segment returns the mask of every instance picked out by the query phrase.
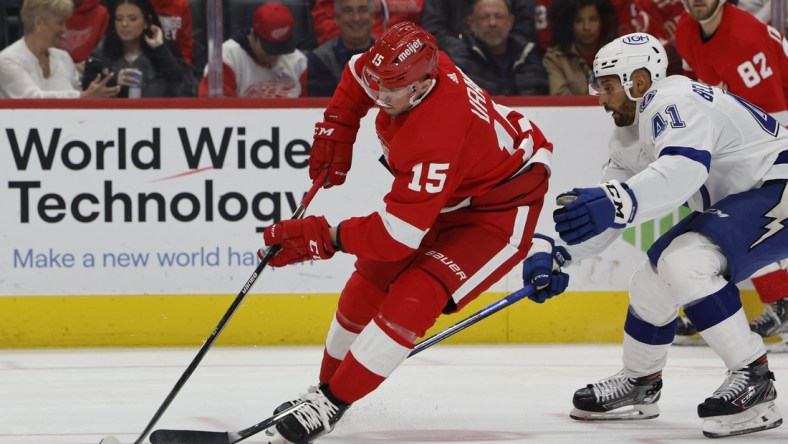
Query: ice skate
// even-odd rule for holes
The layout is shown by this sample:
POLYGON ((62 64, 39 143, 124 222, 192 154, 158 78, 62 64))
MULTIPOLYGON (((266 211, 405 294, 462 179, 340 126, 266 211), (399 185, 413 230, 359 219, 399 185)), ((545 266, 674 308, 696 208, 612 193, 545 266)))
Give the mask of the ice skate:
POLYGON ((768 352, 788 352, 788 314, 788 297, 765 305, 762 313, 750 323, 750 329, 765 339, 774 336, 780 336, 779 341, 769 341, 765 342, 768 352))
POLYGON ((776 390, 773 384, 774 374, 769 370, 766 355, 763 356, 747 366, 733 371, 729 371, 727 377, 721 386, 708 398, 698 406, 698 416, 704 420, 702 428, 704 435, 711 438, 716 438, 740 435, 766 430, 777 427, 782 424, 782 417, 774 402, 776 395, 776 390))
POLYGON ((301 402, 305 404, 286 417, 273 428, 266 431, 267 439, 269 444, 308 444, 313 442, 321 436, 330 432, 350 406, 336 399, 325 384, 318 387, 310 387, 307 394, 303 395, 298 400, 286 402, 275 409, 274 414, 301 402))
POLYGON ((573 398, 574 409, 570 412, 570 418, 578 420, 641 420, 659 417, 659 409, 657 403, 660 397, 662 385, 661 371, 648 376, 635 378, 625 375, 623 370, 616 374, 586 387, 576 391, 573 398))
POLYGON ((693 346, 706 345, 706 343, 700 335, 695 327, 685 315, 679 315, 678 320, 677 327, 673 345, 682 346, 693 346))

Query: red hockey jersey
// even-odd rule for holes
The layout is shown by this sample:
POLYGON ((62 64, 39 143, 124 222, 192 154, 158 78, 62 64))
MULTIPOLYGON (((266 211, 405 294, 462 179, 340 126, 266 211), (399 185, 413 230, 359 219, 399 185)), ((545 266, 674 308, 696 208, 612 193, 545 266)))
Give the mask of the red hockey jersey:
POLYGON ((173 42, 175 47, 179 50, 184 60, 188 63, 192 63, 193 59, 193 52, 194 40, 192 24, 192 15, 188 0, 151 0, 151 3, 155 10, 161 23, 165 40, 173 42))
POLYGON ((675 41, 676 47, 683 59, 689 75, 713 86, 720 86, 769 112, 784 125, 788 125, 788 108, 786 101, 788 94, 788 44, 781 34, 773 28, 764 24, 745 11, 726 3, 724 7, 722 22, 712 37, 704 42, 701 37, 700 24, 686 14, 679 22, 676 30, 675 41))
MULTIPOLYGON (((385 157, 394 176, 392 188, 384 198, 385 209, 367 216, 348 219, 341 224, 341 242, 345 250, 362 259, 389 261, 400 259, 416 249, 439 215, 469 206, 472 197, 482 196, 530 163, 543 163, 549 168, 552 157, 552 144, 547 141, 539 129, 520 113, 495 103, 488 94, 463 75, 446 54, 441 52, 436 84, 423 101, 406 113, 393 117, 381 111, 376 118, 376 129, 385 157)), ((346 67, 339 85, 328 107, 349 110, 360 120, 374 104, 365 91, 361 78, 362 68, 370 56, 368 52, 353 57, 346 67)))
POLYGON ((107 9, 101 4, 99 0, 85 0, 74 8, 73 14, 66 21, 66 25, 67 31, 65 36, 63 49, 67 51, 75 63, 80 63, 85 61, 93 50, 98 46, 99 42, 103 39, 109 23, 109 15, 107 9))
POLYGON ((661 40, 664 44, 667 42, 673 43, 676 27, 682 15, 687 15, 681 0, 636 0, 636 27, 638 32, 644 32, 652 35, 661 40))

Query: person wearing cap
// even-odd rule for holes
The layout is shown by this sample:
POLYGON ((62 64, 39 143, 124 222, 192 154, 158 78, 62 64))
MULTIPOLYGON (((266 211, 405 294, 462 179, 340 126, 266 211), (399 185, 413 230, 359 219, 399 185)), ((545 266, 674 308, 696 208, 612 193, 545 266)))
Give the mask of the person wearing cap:
MULTIPOLYGON (((307 58, 303 53, 295 48, 295 41, 293 37, 294 21, 290 10, 280 3, 272 2, 260 6, 254 13, 252 28, 239 30, 222 45, 223 73, 223 97, 286 98, 293 98, 306 95, 306 78, 307 58)), ((199 86, 199 96, 208 97, 207 68, 206 73, 199 86)))

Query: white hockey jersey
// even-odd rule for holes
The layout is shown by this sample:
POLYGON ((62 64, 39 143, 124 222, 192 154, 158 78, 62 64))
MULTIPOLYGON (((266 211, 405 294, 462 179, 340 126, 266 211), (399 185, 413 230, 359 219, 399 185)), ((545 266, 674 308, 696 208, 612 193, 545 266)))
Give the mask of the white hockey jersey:
MULTIPOLYGON (((604 170, 602 181, 614 179, 624 182, 632 189, 637 200, 638 208, 633 224, 638 224, 664 215, 685 203, 693 210, 703 211, 726 196, 760 187, 765 181, 775 179, 788 179, 788 163, 776 163, 780 153, 788 153, 788 136, 785 129, 769 114, 733 95, 682 76, 672 76, 655 83, 638 103, 638 116, 634 125, 617 129, 610 144, 610 159, 604 170)), ((617 238, 621 230, 609 229, 605 233, 582 244, 570 247, 569 251, 574 261, 600 252, 617 238)))

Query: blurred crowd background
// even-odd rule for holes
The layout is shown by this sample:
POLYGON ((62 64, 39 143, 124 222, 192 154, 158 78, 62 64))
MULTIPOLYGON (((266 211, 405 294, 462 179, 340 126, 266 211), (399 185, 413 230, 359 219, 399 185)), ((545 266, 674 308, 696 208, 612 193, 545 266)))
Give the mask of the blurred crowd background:
MULTIPOLYGON (((496 96, 586 95, 593 56, 601 46, 620 35, 641 30, 661 38, 670 55, 669 74, 693 74, 676 49, 675 30, 681 19, 689 20, 685 2, 704 1, 714 6, 720 0, 283 0, 275 1, 257 0, 0 0, 0 98, 209 97, 246 97, 269 98, 326 97, 333 94, 345 64, 354 55, 364 51, 392 24, 406 20, 416 22, 436 36, 442 49, 478 84, 496 96)), ((785 34, 785 4, 775 5, 769 0, 727 0, 731 4, 785 34)))

